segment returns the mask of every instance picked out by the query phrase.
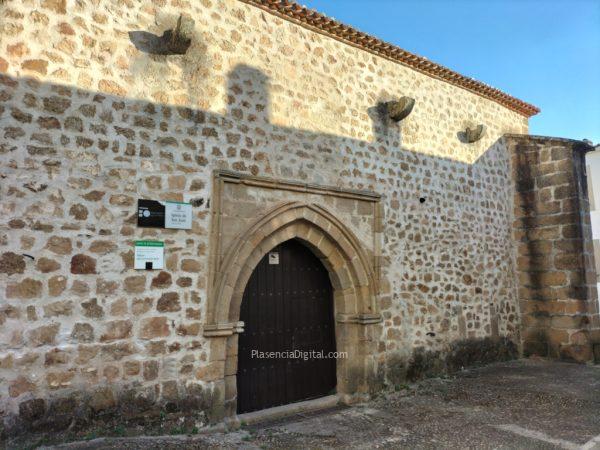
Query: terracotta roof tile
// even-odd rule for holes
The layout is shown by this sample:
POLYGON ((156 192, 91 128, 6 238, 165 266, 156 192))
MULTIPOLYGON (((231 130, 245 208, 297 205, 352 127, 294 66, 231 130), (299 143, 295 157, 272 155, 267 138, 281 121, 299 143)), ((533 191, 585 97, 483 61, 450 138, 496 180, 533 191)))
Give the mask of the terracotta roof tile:
POLYGON ((245 3, 255 6, 275 15, 369 52, 412 68, 425 74, 463 88, 483 97, 494 101, 527 117, 532 116, 540 112, 539 108, 509 95, 484 83, 462 75, 445 67, 360 31, 330 18, 318 12, 304 7, 293 1, 285 0, 239 0, 245 3))

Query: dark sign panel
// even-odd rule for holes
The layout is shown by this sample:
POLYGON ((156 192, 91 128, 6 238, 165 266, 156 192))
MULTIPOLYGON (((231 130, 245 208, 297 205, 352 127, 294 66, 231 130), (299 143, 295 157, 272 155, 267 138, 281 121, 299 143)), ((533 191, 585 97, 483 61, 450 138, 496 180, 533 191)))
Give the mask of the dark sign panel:
POLYGON ((165 206, 158 201, 138 199, 138 210, 137 225, 140 227, 154 227, 165 228, 165 206))

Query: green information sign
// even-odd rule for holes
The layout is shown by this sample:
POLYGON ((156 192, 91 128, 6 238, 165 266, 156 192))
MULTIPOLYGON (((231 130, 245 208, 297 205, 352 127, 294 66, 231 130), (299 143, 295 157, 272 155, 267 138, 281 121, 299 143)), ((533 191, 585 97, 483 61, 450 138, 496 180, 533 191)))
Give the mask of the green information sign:
POLYGON ((134 264, 135 269, 145 270, 162 269, 164 268, 164 242, 160 241, 142 240, 140 241, 135 241, 134 264))

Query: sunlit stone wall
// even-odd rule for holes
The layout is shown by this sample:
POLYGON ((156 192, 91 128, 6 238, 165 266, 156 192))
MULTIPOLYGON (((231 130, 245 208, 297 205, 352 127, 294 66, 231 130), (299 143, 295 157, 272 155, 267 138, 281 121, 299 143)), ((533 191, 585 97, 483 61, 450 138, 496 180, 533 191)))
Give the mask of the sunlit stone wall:
POLYGON ((212 170, 222 169, 285 180, 375 191, 383 196, 383 231, 378 358, 382 380, 393 383, 415 370, 414 349, 443 358, 457 341, 490 337, 518 340, 519 320, 512 239, 513 197, 509 156, 501 137, 505 133, 527 133, 527 119, 487 99, 296 25, 235 0, 6 0, 0 8, 0 410, 8 430, 59 419, 68 424, 74 410, 84 421, 126 406, 150 414, 141 406, 186 400, 201 424, 222 418, 223 387, 202 334, 206 309, 212 170), (136 199, 203 200, 194 210, 193 229, 180 231, 136 228, 136 199), (155 55, 148 53, 147 40, 174 26, 181 12, 195 21, 191 46, 185 55, 155 55), (164 271, 142 272, 133 270, 133 241, 144 237, 166 241, 164 271), (413 113, 398 126, 377 115, 377 103, 405 95, 417 99, 413 113), (486 128, 483 138, 472 145, 461 142, 457 134, 467 126, 482 123, 486 128))

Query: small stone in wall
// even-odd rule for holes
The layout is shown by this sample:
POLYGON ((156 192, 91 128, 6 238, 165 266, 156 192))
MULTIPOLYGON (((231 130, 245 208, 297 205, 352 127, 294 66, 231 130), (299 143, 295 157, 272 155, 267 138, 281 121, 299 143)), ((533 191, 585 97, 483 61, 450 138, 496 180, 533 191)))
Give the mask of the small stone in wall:
MULTIPOLYGON (((168 348, 169 353, 172 353, 177 352, 181 350, 181 344, 178 342, 174 342, 169 345, 168 348)), ((178 333, 176 334, 180 334, 178 330, 178 333)), ((177 328, 179 329, 179 327, 177 328)))
POLYGON ((44 60, 38 59, 32 59, 28 60, 25 60, 21 65, 22 68, 26 70, 37 72, 42 75, 46 75, 47 72, 48 62, 44 60))
POLYGON ((190 287, 192 284, 192 278, 188 277, 180 277, 179 279, 178 277, 176 284, 180 287, 190 287))
POLYGON ((22 274, 26 268, 24 257, 21 255, 16 254, 12 252, 6 252, 1 254, 0 261, 0 273, 4 273, 8 275, 17 274, 17 273, 22 274))
POLYGON ((13 358, 12 354, 8 354, 7 356, 0 358, 0 369, 12 369, 13 367, 13 358))
POLYGON ((131 206, 134 204, 134 200, 132 197, 122 194, 118 194, 116 195, 112 195, 109 200, 109 201, 111 205, 120 206, 131 206))
POLYGON ((56 337, 58 333, 60 326, 58 323, 53 323, 53 324, 42 326, 35 329, 29 332, 29 341, 31 345, 36 347, 46 345, 54 345, 56 337))
POLYGON ((113 365, 110 365, 105 367, 103 371, 103 375, 108 382, 116 381, 115 380, 119 378, 120 372, 120 371, 118 367, 113 365))
POLYGON ((88 211, 86 207, 84 205, 80 204, 74 204, 76 205, 72 205, 69 211, 69 215, 75 219, 76 220, 86 220, 88 216, 88 211))
POLYGON ((70 290, 70 292, 80 297, 87 297, 90 291, 90 288, 86 282, 81 280, 74 280, 70 290))
POLYGON ((95 390, 92 394, 89 403, 90 408, 96 413, 109 409, 115 406, 116 402, 112 390, 108 387, 102 387, 95 390))
POLYGON ((195 179, 191 181, 190 190, 195 191, 201 190, 205 188, 205 183, 203 180, 195 179))
POLYGON ((132 276, 125 278, 124 283, 124 290, 128 293, 142 293, 145 289, 146 277, 142 275, 139 276, 132 276))
POLYGON ((201 302, 201 298, 197 291, 191 291, 191 302, 194 303, 198 304, 201 302))
POLYGON ((31 123, 32 119, 32 115, 28 113, 26 113, 15 107, 12 108, 11 116, 16 120, 19 122, 26 123, 31 123))
MULTIPOLYGON (((30 155, 35 156, 49 156, 56 155, 57 151, 54 147, 46 146, 41 146, 27 145, 27 151, 30 155)), ((38 226, 40 230, 45 231, 52 231, 53 227, 49 225, 37 222, 38 226)))
POLYGON ((100 80, 98 84, 98 89, 103 92, 123 97, 127 95, 127 90, 122 87, 116 83, 112 81, 108 80, 100 80))
POLYGON ((43 0, 42 3, 42 7, 46 9, 48 9, 56 13, 61 14, 66 14, 66 1, 68 0, 43 0))
POLYGON ((36 266, 37 270, 43 273, 47 273, 55 271, 60 269, 61 265, 56 261, 52 259, 44 257, 42 257, 37 260, 36 266))
POLYGON ((7 298, 33 299, 41 296, 42 290, 42 281, 36 280, 29 278, 27 278, 18 283, 9 284, 6 289, 6 294, 7 298))
POLYGON ((100 340, 103 342, 107 342, 124 339, 131 337, 132 327, 133 327, 131 321, 127 320, 120 320, 116 321, 113 321, 106 324, 106 332, 101 336, 100 340))
POLYGON ((25 223, 23 220, 19 219, 11 219, 8 223, 9 227, 12 229, 21 229, 25 227, 25 223))
POLYGON ((50 96, 52 97, 47 97, 43 99, 44 110, 58 114, 63 114, 71 105, 71 100, 62 97, 56 96, 50 96))
POLYGON ((143 314, 148 311, 152 308, 153 300, 152 298, 135 298, 132 303, 132 314, 137 315, 143 314))
POLYGON ((59 365, 68 363, 69 359, 69 354, 62 350, 56 348, 51 350, 45 354, 45 358, 44 365, 49 366, 59 365))
POLYGON ((46 248, 52 252, 61 255, 66 255, 72 253, 72 246, 70 238, 55 236, 53 236, 48 239, 47 245, 46 243, 46 248))
POLYGON ((200 309, 188 308, 186 310, 186 317, 187 319, 191 319, 200 320, 201 316, 201 314, 200 309))
POLYGON ((31 236, 21 236, 21 248, 24 250, 28 250, 32 248, 35 243, 35 237, 31 236))
POLYGON ((94 143, 95 142, 91 139, 80 136, 77 136, 76 141, 76 143, 78 147, 87 148, 91 147, 94 143))
POLYGON ((96 293, 100 295, 109 295, 114 294, 118 290, 119 284, 115 281, 111 281, 100 278, 96 279, 96 293))
POLYGON ((48 284, 49 294, 54 297, 59 295, 66 289, 67 281, 66 277, 59 275, 52 277, 48 280, 48 284))
POLYGON ((113 316, 123 316, 127 314, 128 312, 128 304, 127 299, 123 298, 122 298, 113 302, 110 306, 110 314, 113 316))
POLYGON ((200 272, 202 268, 200 262, 194 259, 185 259, 181 261, 181 270, 185 271, 186 272, 200 272))
POLYGON ((162 181, 160 176, 150 176, 145 179, 146 186, 150 189, 156 190, 160 190, 162 187, 162 181))
POLYGON ((154 380, 159 377, 158 376, 158 361, 144 361, 144 380, 149 381, 154 380))
POLYGON ((110 358, 115 361, 120 360, 135 353, 137 349, 129 342, 120 342, 116 343, 102 347, 102 358, 110 358))
POLYGON ((4 137, 6 139, 18 139, 23 137, 27 134, 26 133, 22 128, 16 127, 7 127, 5 128, 4 137))
POLYGON ((41 419, 45 413, 46 409, 46 405, 45 400, 38 398, 24 401, 19 404, 19 417, 26 422, 32 422, 41 419))
POLYGON ((86 364, 98 355, 100 347, 91 345, 80 345, 78 348, 78 355, 75 362, 78 364, 86 364))
POLYGON ((172 280, 171 276, 168 272, 162 271, 161 270, 152 280, 151 287, 156 288, 164 288, 168 287, 172 284, 172 280))
POLYGON ((179 301, 179 294, 176 292, 167 292, 162 295, 158 301, 157 306, 157 310, 160 312, 173 312, 181 310, 181 307, 179 301))
POLYGON ((179 336, 196 336, 199 334, 200 330, 200 323, 196 322, 197 323, 185 324, 181 324, 178 326, 176 331, 179 336))
MULTIPOLYGON (((54 228, 54 226, 47 223, 43 223, 39 221, 37 221, 31 226, 32 230, 46 232, 51 232, 54 228)), ((29 152, 31 154, 32 154, 30 150, 29 152)), ((30 146, 28 146, 28 150, 30 146)))
POLYGON ((75 374, 76 369, 70 369, 63 372, 54 372, 46 374, 46 381, 50 389, 56 389, 69 387, 75 374))
POLYGON ((169 325, 166 317, 153 317, 142 321, 141 326, 140 337, 143 339, 152 339, 158 337, 167 337, 170 333, 169 325))
POLYGON ((71 25, 65 22, 61 22, 57 27, 59 32, 62 34, 67 35, 75 35, 75 32, 71 25))
POLYGON ((27 393, 35 391, 36 385, 23 376, 18 376, 17 378, 9 383, 8 391, 10 396, 14 398, 24 393, 27 393))
POLYGON ((185 190, 186 176, 182 175, 173 175, 168 178, 168 183, 169 189, 174 190, 185 190))
POLYGON ((107 254, 116 250, 117 246, 114 242, 105 240, 99 240, 93 242, 90 246, 90 252, 98 254, 103 254, 101 255, 107 254))
POLYGON ((156 126, 154 119, 150 117, 142 116, 138 115, 134 117, 134 126, 137 126, 151 129, 156 127, 154 126, 156 126))
POLYGON ((36 120, 40 128, 45 129, 60 129, 61 127, 59 120, 55 117, 40 117, 36 120))
POLYGON ((81 254, 77 254, 72 257, 71 262, 71 273, 76 274, 96 274, 96 260, 88 255, 81 254))
POLYGON ((73 131, 78 132, 83 132, 83 122, 80 118, 76 117, 67 117, 64 123, 65 130, 73 131))
POLYGON ((146 351, 149 356, 153 356, 164 355, 166 352, 166 343, 163 339, 159 341, 152 341, 147 343, 145 347, 146 347, 146 351))
POLYGON ((83 196, 84 199, 88 201, 98 201, 102 199, 105 194, 106 193, 101 191, 95 190, 93 190, 84 195, 83 196))
POLYGON ((71 337, 74 341, 79 342, 86 343, 93 342, 94 338, 94 331, 92 325, 85 323, 76 323, 73 328, 71 335, 71 337))
POLYGON ((73 308, 73 302, 64 300, 45 305, 43 308, 44 312, 44 317, 69 316, 71 315, 73 308))
POLYGON ((84 315, 89 318, 102 318, 104 315, 104 311, 102 307, 98 303, 97 299, 95 298, 83 303, 81 305, 84 311, 84 315))
POLYGON ((10 319, 19 319, 20 317, 20 310, 17 308, 13 306, 9 305, 5 305, 1 307, 0 308, 0 325, 1 325, 5 322, 7 318, 10 319))

